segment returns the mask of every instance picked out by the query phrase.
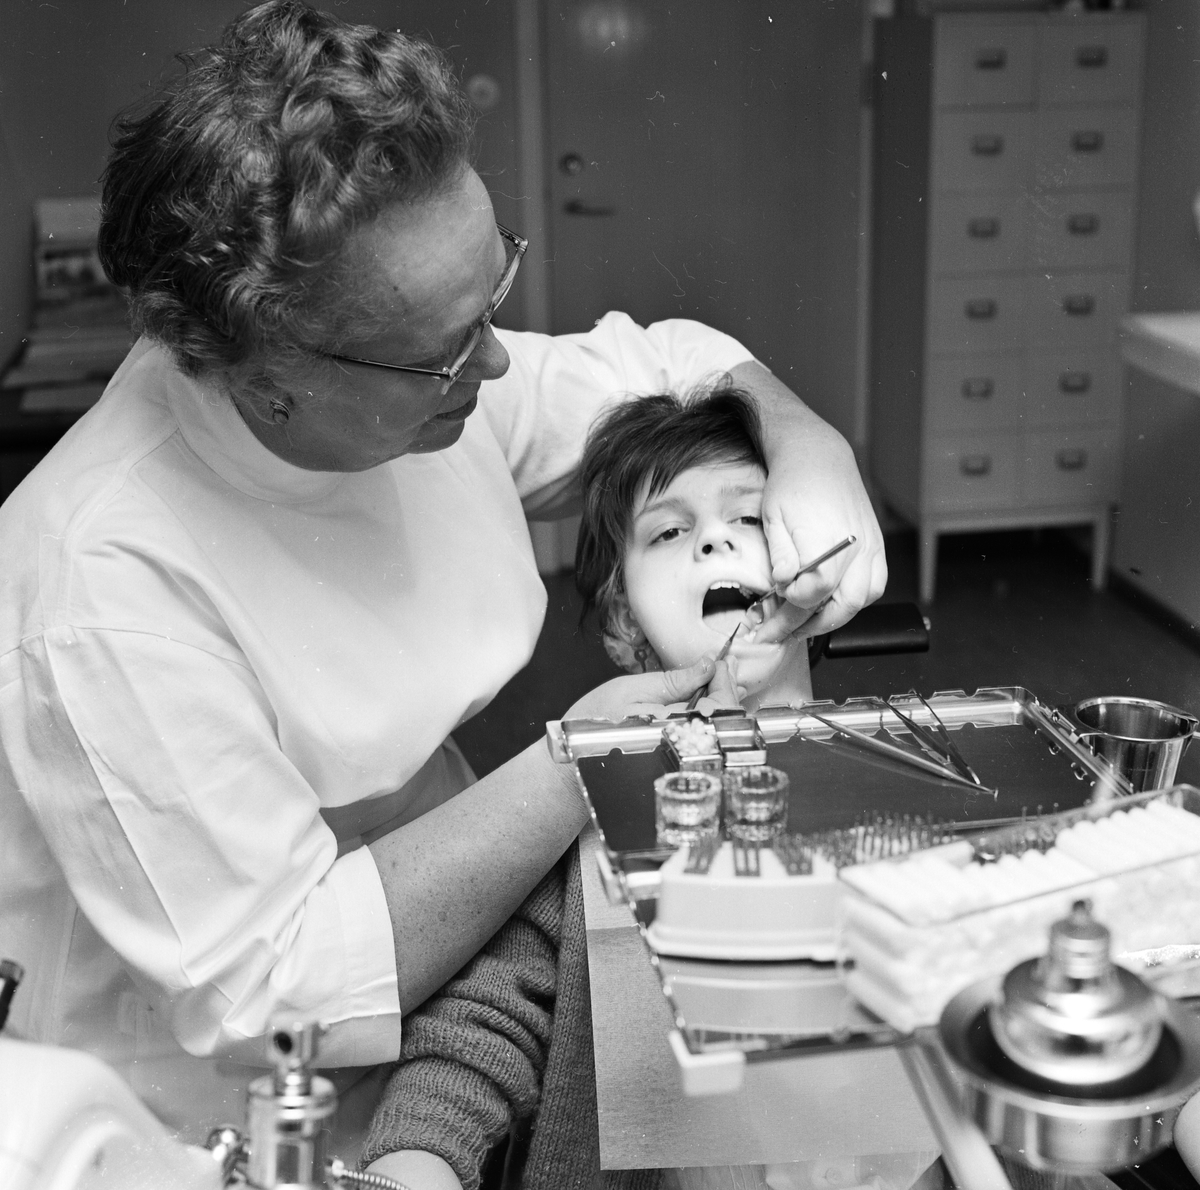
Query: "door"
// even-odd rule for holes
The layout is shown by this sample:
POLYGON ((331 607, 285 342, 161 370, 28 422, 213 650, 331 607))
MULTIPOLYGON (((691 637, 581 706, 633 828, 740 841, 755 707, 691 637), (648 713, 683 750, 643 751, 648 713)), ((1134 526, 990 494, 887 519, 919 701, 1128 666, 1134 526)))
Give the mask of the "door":
POLYGON ((811 0, 783 5, 751 0, 545 0, 549 191, 552 241, 552 327, 557 332, 585 330, 608 309, 622 309, 642 324, 669 317, 695 318, 734 335, 835 425, 849 432, 854 400, 858 222, 861 5, 854 0, 811 0))

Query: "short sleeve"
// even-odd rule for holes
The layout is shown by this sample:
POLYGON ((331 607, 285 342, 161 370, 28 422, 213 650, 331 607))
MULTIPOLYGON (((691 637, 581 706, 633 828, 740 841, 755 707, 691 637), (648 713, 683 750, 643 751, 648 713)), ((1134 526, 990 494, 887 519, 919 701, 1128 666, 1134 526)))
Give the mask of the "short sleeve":
POLYGON ((685 392, 716 379, 753 356, 737 340, 695 321, 677 319, 640 327, 624 313, 609 312, 587 333, 557 336, 496 331, 511 358, 507 375, 480 387, 480 402, 506 457, 528 517, 551 518, 569 512, 576 495, 574 483, 586 433, 599 412, 611 401, 657 392, 685 392))
POLYGON ((5 707, 7 759, 82 912, 125 964, 183 1049, 196 1056, 258 1057, 270 1021, 282 1012, 331 1023, 321 1056, 330 1065, 393 1061, 400 1050, 400 1016, 391 921, 378 872, 368 848, 336 859, 337 841, 320 816, 317 796, 278 746, 270 705, 250 670, 232 658, 148 633, 59 627, 24 641, 13 704, 5 707))

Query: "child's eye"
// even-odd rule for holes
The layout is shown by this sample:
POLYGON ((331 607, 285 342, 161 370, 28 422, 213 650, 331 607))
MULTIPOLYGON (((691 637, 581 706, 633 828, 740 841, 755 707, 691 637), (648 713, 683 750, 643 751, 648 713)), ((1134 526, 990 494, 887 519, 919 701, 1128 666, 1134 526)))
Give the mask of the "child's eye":
POLYGON ((762 518, 757 515, 745 515, 738 518, 739 523, 755 527, 762 527, 762 518))
POLYGON ((668 542, 676 539, 682 531, 679 527, 670 527, 661 531, 652 538, 651 544, 659 542, 668 542))

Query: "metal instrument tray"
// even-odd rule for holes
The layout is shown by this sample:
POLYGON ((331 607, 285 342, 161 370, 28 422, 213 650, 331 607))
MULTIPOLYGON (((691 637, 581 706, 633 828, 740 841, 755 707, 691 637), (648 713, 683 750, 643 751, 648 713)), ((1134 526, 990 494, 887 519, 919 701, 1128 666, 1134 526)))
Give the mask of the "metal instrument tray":
MULTIPOLYGON (((723 749, 765 740, 768 763, 789 773, 788 830, 801 833, 847 827, 872 816, 917 816, 961 832, 976 831, 1034 815, 1076 808, 1097 797, 1131 793, 1129 785, 1085 745, 1068 719, 1019 686, 935 693, 928 701, 988 790, 976 792, 840 742, 831 729, 794 707, 762 708, 755 717, 716 715, 711 720, 723 749)), ((695 1053, 734 1048, 762 1057, 795 1051, 893 1043, 898 1036, 846 993, 837 965, 802 961, 763 963, 699 960, 656 955, 647 947, 688 1048, 695 1053)), ((663 739, 667 720, 636 719, 622 722, 570 721, 548 724, 548 744, 555 759, 573 765, 601 839, 601 869, 609 868, 610 896, 626 900, 643 932, 654 919, 657 869, 672 852, 656 846, 653 781, 675 767, 663 739)), ((869 733, 886 732, 902 744, 912 741, 906 728, 878 697, 810 704, 825 719, 869 733)), ((888 699, 922 727, 935 721, 916 695, 888 699)))

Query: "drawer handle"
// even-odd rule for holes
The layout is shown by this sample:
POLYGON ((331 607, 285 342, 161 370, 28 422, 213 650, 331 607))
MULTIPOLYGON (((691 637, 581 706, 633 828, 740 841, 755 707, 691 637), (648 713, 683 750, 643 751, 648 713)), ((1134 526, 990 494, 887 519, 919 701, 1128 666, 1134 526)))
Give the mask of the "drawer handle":
POLYGON ((988 298, 969 299, 965 304, 966 318, 974 320, 989 320, 995 318, 998 312, 998 304, 996 300, 988 298))
POLYGON ((1063 298, 1062 307, 1065 313, 1070 316, 1089 316, 1094 313, 1096 304, 1094 296, 1087 294, 1068 294, 1063 298))
POLYGON ((1097 130, 1080 130, 1073 133, 1070 141, 1072 150, 1078 153, 1087 153, 1098 152, 1103 148, 1104 140, 1104 132, 1097 130))
POLYGON ((1090 390, 1092 382, 1091 373, 1084 371, 1063 371, 1059 377, 1059 388, 1062 393, 1075 395, 1084 394, 1090 390))
POLYGON ((1007 63, 1007 50, 1003 47, 988 47, 979 49, 976 53, 975 63, 976 69, 987 70, 997 70, 1004 69, 1007 63))
POLYGON ((979 239, 989 239, 996 238, 1000 232, 1000 219, 993 217, 977 217, 969 220, 967 229, 969 237, 979 239))
POLYGON ((1055 464, 1061 471, 1079 471, 1085 468, 1088 460, 1087 451, 1083 449, 1065 449, 1057 452, 1055 456, 1055 464))
POLYGON ((1085 236, 1095 235, 1099 229, 1100 223, 1098 215, 1091 213, 1076 213, 1069 216, 1067 223, 1068 232, 1072 235, 1085 236))
POLYGON ((1078 47, 1076 51, 1076 65, 1084 69, 1104 67, 1108 61, 1108 48, 1103 45, 1088 45, 1078 47))
POLYGON ((972 154, 979 156, 999 156, 1004 150, 1004 138, 1001 134, 989 133, 979 133, 972 138, 970 148, 972 154))
POLYGON ((995 390, 995 385, 993 379, 989 377, 970 377, 964 379, 961 386, 961 394, 964 399, 971 400, 982 400, 991 398, 995 390))
POLYGON ((962 456, 959 463, 959 470, 964 476, 973 477, 980 477, 990 474, 992 467, 991 455, 981 454, 962 456))

